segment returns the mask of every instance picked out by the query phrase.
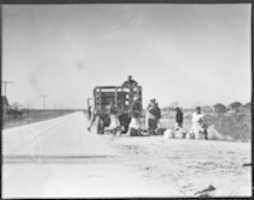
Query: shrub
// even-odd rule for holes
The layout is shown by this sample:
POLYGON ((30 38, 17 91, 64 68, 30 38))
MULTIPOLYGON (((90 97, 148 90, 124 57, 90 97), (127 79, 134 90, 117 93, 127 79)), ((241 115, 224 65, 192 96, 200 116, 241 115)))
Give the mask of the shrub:
POLYGON ((214 108, 215 112, 220 113, 224 113, 228 110, 227 109, 225 105, 221 103, 218 103, 214 105, 214 108))
POLYGON ((206 117, 206 121, 209 127, 210 135, 211 137, 211 134, 214 135, 214 133, 210 131, 214 129, 224 138, 231 138, 235 140, 248 141, 251 139, 251 116, 249 112, 241 113, 238 112, 230 115, 220 115, 216 116, 208 115, 206 117))
POLYGON ((251 102, 247 102, 249 103, 246 103, 243 107, 250 109, 251 107, 251 102))
POLYGON ((229 108, 233 110, 238 111, 239 109, 242 105, 243 104, 237 101, 232 103, 229 105, 229 108))

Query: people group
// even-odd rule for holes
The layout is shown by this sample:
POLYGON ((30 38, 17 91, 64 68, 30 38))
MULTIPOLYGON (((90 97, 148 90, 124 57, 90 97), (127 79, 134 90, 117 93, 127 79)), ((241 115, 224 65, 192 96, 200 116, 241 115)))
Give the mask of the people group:
MULTIPOLYGON (((129 118, 124 121, 129 120, 126 127, 121 125, 118 114, 117 109, 112 102, 108 107, 109 113, 109 126, 103 127, 105 131, 109 131, 115 136, 118 132, 120 135, 123 130, 125 130, 129 136, 135 136, 154 135, 158 134, 158 131, 164 128, 160 128, 161 110, 155 98, 151 99, 144 114, 142 106, 137 96, 134 96, 132 104, 131 103, 129 114, 128 113, 129 118), (145 123, 144 120, 144 115, 145 113, 145 123)), ((183 138, 196 139, 208 139, 207 134, 207 124, 205 120, 204 114, 202 112, 200 107, 197 107, 192 115, 192 124, 190 130, 186 132, 183 128, 184 116, 183 110, 179 107, 175 107, 175 124, 174 128, 170 130, 170 134, 179 137, 183 138)), ((93 112, 91 116, 91 122, 88 128, 89 132, 97 117, 99 125, 103 120, 96 112, 93 112)))

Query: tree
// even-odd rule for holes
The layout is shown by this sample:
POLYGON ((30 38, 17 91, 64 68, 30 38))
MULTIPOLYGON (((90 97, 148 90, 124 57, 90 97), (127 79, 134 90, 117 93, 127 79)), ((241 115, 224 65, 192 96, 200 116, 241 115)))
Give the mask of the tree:
POLYGON ((178 101, 174 101, 170 103, 169 107, 173 108, 177 108, 175 107, 179 106, 179 102, 178 101))
POLYGON ((213 108, 207 105, 205 106, 203 106, 202 109, 203 111, 209 113, 213 112, 213 108))
POLYGON ((251 109, 251 102, 249 102, 245 104, 244 107, 249 109, 250 107, 251 109))
POLYGON ((243 104, 237 101, 232 103, 229 105, 229 108, 233 110, 238 111, 239 109, 242 105, 243 104))
POLYGON ((220 103, 216 103, 213 107, 214 107, 215 112, 220 113, 225 113, 227 110, 226 106, 224 104, 220 103))

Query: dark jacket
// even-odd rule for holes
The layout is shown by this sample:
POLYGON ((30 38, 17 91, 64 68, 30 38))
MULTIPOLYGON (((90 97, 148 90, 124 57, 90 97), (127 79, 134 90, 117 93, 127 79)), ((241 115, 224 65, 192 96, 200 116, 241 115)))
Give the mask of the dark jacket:
POLYGON ((176 122, 181 123, 183 122, 183 112, 179 109, 177 109, 176 112, 176 122))
POLYGON ((161 117, 161 112, 160 108, 156 105, 151 109, 150 108, 149 112, 156 117, 156 119, 160 119, 161 117))
POLYGON ((134 101, 131 106, 130 112, 131 116, 136 117, 141 117, 142 111, 142 106, 140 102, 138 101, 134 101))

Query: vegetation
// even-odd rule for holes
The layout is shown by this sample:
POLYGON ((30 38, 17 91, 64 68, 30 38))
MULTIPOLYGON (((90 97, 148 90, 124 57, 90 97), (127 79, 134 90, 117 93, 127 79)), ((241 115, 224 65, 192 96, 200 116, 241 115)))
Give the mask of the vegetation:
POLYGON ((221 103, 218 103, 213 106, 216 113, 220 113, 218 114, 224 113, 228 110, 227 109, 225 105, 221 103))
MULTIPOLYGON (((250 102, 246 107, 246 104, 239 107, 237 112, 232 112, 226 108, 226 106, 218 103, 214 107, 214 111, 206 106, 206 109, 202 110, 205 115, 205 120, 208 126, 213 128, 207 130, 209 135, 209 130, 213 131, 215 130, 222 136, 220 137, 225 139, 230 138, 234 140, 243 141, 251 141, 251 115, 250 102)), ((161 124, 162 128, 173 128, 175 123, 175 112, 173 111, 166 113, 169 110, 163 110, 163 119, 161 120, 161 124)), ((191 114, 195 111, 193 110, 184 109, 184 121, 183 125, 185 130, 190 130, 191 126, 191 121, 192 119, 191 114)))
POLYGON ((242 105, 243 104, 237 101, 232 103, 229 105, 229 108, 235 111, 239 111, 239 109, 242 105))

